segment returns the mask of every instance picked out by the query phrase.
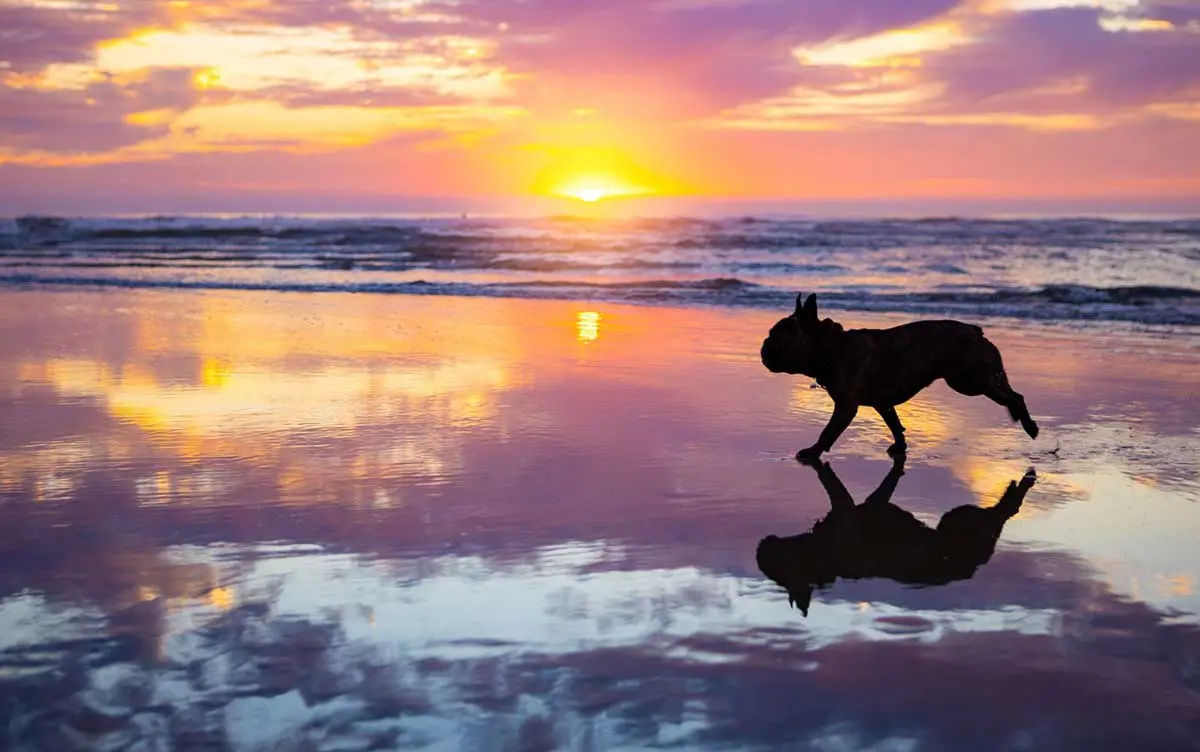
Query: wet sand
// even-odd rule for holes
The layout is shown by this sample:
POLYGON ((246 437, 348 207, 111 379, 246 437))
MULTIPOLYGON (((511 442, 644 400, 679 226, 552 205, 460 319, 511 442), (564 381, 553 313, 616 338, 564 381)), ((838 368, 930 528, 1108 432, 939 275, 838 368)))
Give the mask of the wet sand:
MULTIPOLYGON (((775 312, 563 302, 333 294, 114 291, 5 291, 0 303, 0 701, 11 749, 118 749, 169 738, 180 749, 595 749, 656 747, 767 749, 1200 749, 1200 462, 1200 354, 1195 341, 985 322, 1043 433, 1033 442, 995 404, 935 386, 898 411, 908 428, 909 458, 890 501, 930 525, 959 505, 990 505, 1031 466, 1038 479, 973 577, 919 588, 884 579, 841 580, 814 592, 805 616, 755 562, 760 539, 804 533, 831 510, 819 473, 790 459, 823 427, 831 402, 805 379, 767 373, 756 354, 775 312)), ((888 431, 865 410, 826 459, 853 499, 863 501, 889 474, 888 431)), ((829 313, 847 325, 890 325, 906 318, 829 313)))

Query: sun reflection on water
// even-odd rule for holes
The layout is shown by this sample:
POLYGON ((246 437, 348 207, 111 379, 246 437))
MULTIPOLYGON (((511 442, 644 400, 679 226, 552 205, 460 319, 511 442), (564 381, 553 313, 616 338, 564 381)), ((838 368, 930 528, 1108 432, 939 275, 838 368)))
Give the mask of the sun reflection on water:
POLYGON ((599 336, 602 317, 599 312, 591 311, 583 311, 578 313, 576 327, 578 340, 585 343, 597 340, 599 336))

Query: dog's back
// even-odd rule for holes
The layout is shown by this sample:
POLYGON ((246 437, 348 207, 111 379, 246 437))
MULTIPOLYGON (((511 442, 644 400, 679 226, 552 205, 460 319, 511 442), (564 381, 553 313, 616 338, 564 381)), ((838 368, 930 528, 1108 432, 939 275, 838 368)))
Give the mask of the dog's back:
MULTIPOLYGON (((912 322, 886 329, 858 329, 845 332, 844 348, 845 372, 858 371, 860 405, 888 407, 904 403, 938 379, 945 379, 953 388, 985 381, 991 376, 1002 371, 999 351, 984 335, 981 327, 953 320, 930 320, 912 322)), ((847 381, 853 380, 847 372, 847 381)))
POLYGON ((944 319, 942 320, 919 320, 884 329, 851 329, 847 333, 861 332, 870 333, 878 343, 894 347, 920 348, 935 347, 948 342, 969 343, 983 337, 984 332, 981 327, 955 320, 944 319))

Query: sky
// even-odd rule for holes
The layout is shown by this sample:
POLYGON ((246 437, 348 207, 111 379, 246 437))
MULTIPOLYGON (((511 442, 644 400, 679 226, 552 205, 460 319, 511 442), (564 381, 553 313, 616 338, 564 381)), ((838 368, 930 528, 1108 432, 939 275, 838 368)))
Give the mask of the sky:
POLYGON ((289 211, 304 212, 514 210, 576 204, 668 206, 709 203, 757 205, 1095 208, 1111 212, 1200 211, 1200 0, 403 0, 0 0, 0 212, 289 211))

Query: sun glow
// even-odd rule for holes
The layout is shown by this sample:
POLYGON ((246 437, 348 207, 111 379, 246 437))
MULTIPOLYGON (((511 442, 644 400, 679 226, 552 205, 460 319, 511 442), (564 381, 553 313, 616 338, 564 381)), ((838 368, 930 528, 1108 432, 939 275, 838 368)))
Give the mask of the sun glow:
MULTIPOLYGON (((622 139, 611 126, 603 126, 605 133, 577 133, 573 131, 560 132, 551 127, 547 142, 532 147, 542 164, 533 178, 529 189, 536 195, 563 198, 586 204, 608 203, 612 199, 674 192, 673 187, 659 175, 646 169, 640 160, 631 156, 627 147, 616 144, 622 139), (588 143, 593 139, 614 143, 588 143)), ((600 124, 591 124, 600 129, 600 124)))
POLYGON ((576 179, 565 183, 554 193, 561 196, 573 198, 586 203, 596 203, 607 199, 648 194, 649 190, 628 184, 613 178, 603 177, 589 177, 576 179))
POLYGON ((598 188, 585 188, 577 190, 573 195, 584 202, 593 203, 609 195, 604 189, 598 188))

